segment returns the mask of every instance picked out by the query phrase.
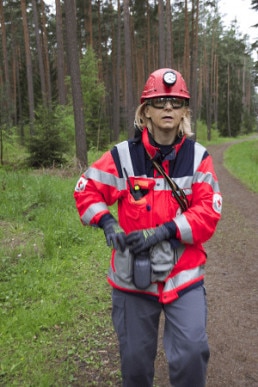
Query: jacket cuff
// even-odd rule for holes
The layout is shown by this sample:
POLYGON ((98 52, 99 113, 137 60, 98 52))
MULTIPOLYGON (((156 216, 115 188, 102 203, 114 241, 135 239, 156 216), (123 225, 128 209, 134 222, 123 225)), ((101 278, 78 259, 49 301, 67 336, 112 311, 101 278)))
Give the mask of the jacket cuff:
POLYGON ((177 227, 174 221, 172 221, 164 223, 164 225, 169 232, 170 234, 170 238, 176 238, 177 228, 177 227))
POLYGON ((104 225, 107 221, 114 220, 114 222, 116 222, 115 218, 109 213, 107 213, 103 215, 100 219, 98 223, 98 227, 103 228, 104 225))

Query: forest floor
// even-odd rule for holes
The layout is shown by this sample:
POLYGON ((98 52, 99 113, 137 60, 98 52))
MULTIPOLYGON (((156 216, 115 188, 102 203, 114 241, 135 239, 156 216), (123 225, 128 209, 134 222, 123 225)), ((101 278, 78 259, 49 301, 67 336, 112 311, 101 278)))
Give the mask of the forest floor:
MULTIPOLYGON (((205 285, 207 290, 208 310, 208 324, 207 329, 211 354, 207 378, 207 387, 258 387, 258 336, 257 332, 258 322, 258 240, 257 236, 258 224, 258 195, 247 189, 223 167, 223 154, 229 144, 222 144, 208 147, 209 153, 212 155, 223 198, 223 209, 222 218, 212 239, 204 245, 208 254, 205 285)), ((116 377, 112 383, 105 381, 105 375, 112 375, 112 366, 115 375, 119 366, 118 347, 106 342, 106 349, 107 360, 105 369, 89 375, 89 370, 81 369, 76 382, 73 386, 121 386, 116 377)), ((163 321, 161 321, 160 332, 159 348, 155 366, 155 387, 169 387, 169 383, 167 365, 162 344, 162 331, 163 321)), ((112 338, 116 343, 116 336, 112 338)))

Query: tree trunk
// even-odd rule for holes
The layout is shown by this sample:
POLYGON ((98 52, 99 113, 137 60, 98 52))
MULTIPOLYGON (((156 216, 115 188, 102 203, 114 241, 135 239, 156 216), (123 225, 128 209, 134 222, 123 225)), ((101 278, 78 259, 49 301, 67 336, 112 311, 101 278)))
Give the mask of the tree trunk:
POLYGON ((114 70, 112 75, 113 83, 113 123, 112 140, 117 141, 119 137, 120 121, 120 95, 121 73, 121 15, 120 0, 117 0, 117 23, 116 40, 115 38, 116 46, 116 50, 113 50, 117 53, 114 56, 114 70))
POLYGON ((192 122, 193 130, 196 136, 197 134, 197 96, 198 88, 197 90, 198 80, 198 73, 197 69, 198 61, 198 33, 199 11, 199 0, 192 0, 192 30, 193 32, 192 37, 191 58, 192 56, 191 71, 191 90, 192 122))
POLYGON ((61 5, 60 0, 55 0, 56 8, 56 28, 57 50, 57 82, 58 100, 59 104, 64 105, 66 104, 66 100, 67 92, 65 84, 65 68, 64 51, 63 32, 62 9, 61 5))
POLYGON ((102 17, 101 10, 101 1, 99 0, 97 0, 98 10, 98 33, 97 48, 98 58, 100 59, 98 63, 99 67, 99 77, 102 82, 104 79, 103 71, 102 56, 102 50, 101 27, 101 21, 102 17))
POLYGON ((88 27, 89 33, 89 44, 92 48, 93 46, 93 34, 92 17, 92 1, 90 0, 89 3, 89 29, 88 27))
POLYGON ((33 18, 34 23, 35 27, 34 26, 36 41, 39 70, 40 80, 41 90, 43 105, 46 109, 47 105, 47 95, 46 90, 45 75, 44 71, 43 50, 40 35, 39 28, 38 13, 36 0, 32 0, 33 18))
POLYGON ((4 79, 5 77, 4 85, 5 95, 6 93, 5 99, 1 102, 3 102, 6 108, 6 122, 8 127, 12 126, 11 125, 11 97, 10 80, 8 68, 8 60, 7 49, 6 34, 5 21, 2 0, 0 0, 0 23, 1 27, 2 43, 2 51, 4 66, 4 79))
POLYGON ((170 0, 166 0, 166 27, 167 25, 166 36, 167 40, 166 45, 167 49, 166 50, 166 66, 171 68, 172 67, 173 67, 173 47, 172 22, 172 18, 171 5, 170 0))
POLYGON ((45 70, 45 78, 47 93, 47 103, 49 108, 51 107, 52 99, 52 90, 50 76, 50 67, 48 49, 48 39, 46 25, 47 27, 47 21, 45 11, 45 4, 43 0, 41 0, 41 20, 42 36, 43 50, 45 70))
POLYGON ((184 21, 184 65, 184 78, 186 82, 187 85, 190 85, 190 54, 189 35, 189 27, 188 8, 188 4, 187 0, 185 0, 185 4, 184 13, 185 16, 184 21))
POLYGON ((125 59, 126 81, 126 97, 127 115, 126 119, 128 136, 133 138, 134 132, 133 124, 134 120, 134 113, 133 94, 133 90, 132 88, 133 82, 132 63, 131 46, 130 23, 129 0, 124 0, 124 23, 125 45, 125 59))
MULTIPOLYGON (((150 10, 149 1, 147 1, 147 73, 148 75, 151 71, 151 38, 150 40, 151 34, 151 25, 150 18, 151 18, 150 14, 150 10)), ((142 80, 145 81, 145 80, 146 79, 142 80)))
POLYGON ((230 116, 230 67, 228 62, 227 71, 227 103, 227 125, 228 133, 229 137, 231 137, 231 133, 230 116))
POLYGON ((34 107, 34 96, 33 79, 33 75, 32 62, 30 48, 29 37, 29 33, 27 21, 26 6, 26 0, 21 0, 22 21, 23 25, 24 39, 25 46, 26 60, 26 64, 27 84, 28 90, 29 110, 30 130, 30 134, 32 135, 34 131, 34 122, 35 118, 34 107))
POLYGON ((159 21, 158 25, 159 35, 159 67, 161 68, 165 67, 165 40, 164 21, 164 9, 163 0, 159 0, 158 3, 158 7, 159 21))
POLYGON ((64 0, 65 10, 65 14, 67 37, 67 54, 69 62, 69 68, 71 77, 71 81, 74 113, 75 129, 76 154, 77 162, 77 167, 85 169, 87 166, 87 151, 86 136, 84 114, 82 90, 81 83, 80 72, 79 55, 78 50, 76 28, 77 24, 76 17, 76 7, 75 0, 64 0))
POLYGON ((219 90, 219 85, 218 66, 218 57, 216 54, 214 57, 214 120, 217 127, 218 119, 218 108, 219 90))

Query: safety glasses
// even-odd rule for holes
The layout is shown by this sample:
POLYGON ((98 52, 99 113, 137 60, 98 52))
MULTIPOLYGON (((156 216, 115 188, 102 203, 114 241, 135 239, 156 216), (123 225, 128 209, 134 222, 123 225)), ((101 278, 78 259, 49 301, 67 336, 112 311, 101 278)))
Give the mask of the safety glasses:
POLYGON ((168 102, 171 104, 174 109, 179 109, 185 106, 187 106, 189 105, 189 101, 185 99, 173 97, 159 97, 150 99, 147 101, 147 105, 149 105, 155 108, 159 109, 163 109, 168 102))

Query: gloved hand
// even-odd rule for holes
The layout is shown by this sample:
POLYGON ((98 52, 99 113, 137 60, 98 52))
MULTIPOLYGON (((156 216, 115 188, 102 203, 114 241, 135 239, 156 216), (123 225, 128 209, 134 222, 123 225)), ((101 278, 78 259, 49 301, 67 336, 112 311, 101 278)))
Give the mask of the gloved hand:
POLYGON ((170 233, 168 229, 163 225, 162 226, 136 231, 131 233, 126 236, 126 243, 129 248, 130 252, 135 255, 136 255, 145 250, 149 250, 149 248, 157 244, 157 243, 170 238, 170 233))
POLYGON ((108 219, 102 226, 106 239, 108 247, 109 246, 113 245, 113 248, 116 249, 120 248, 121 251, 124 252, 126 247, 126 243, 125 240, 126 236, 124 231, 119 225, 115 219, 108 219))

